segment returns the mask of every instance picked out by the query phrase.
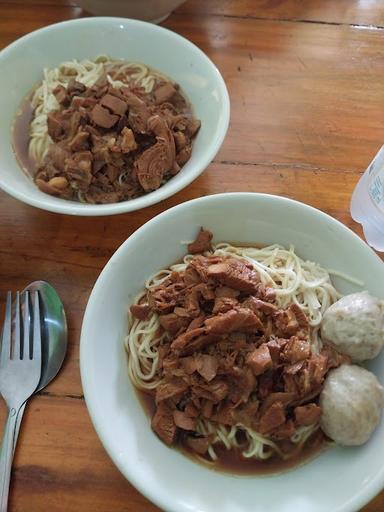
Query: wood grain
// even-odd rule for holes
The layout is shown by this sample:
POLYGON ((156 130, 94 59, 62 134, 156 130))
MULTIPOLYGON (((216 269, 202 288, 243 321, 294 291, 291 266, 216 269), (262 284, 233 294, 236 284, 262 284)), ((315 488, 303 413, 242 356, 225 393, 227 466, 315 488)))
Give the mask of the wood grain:
POLYGON ((177 12, 185 14, 210 14, 234 17, 243 17, 261 19, 281 19, 295 22, 300 21, 317 22, 341 24, 384 26, 383 3, 379 0, 368 1, 350 0, 276 0, 213 0, 208 2, 204 0, 195 0, 191 2, 187 2, 180 7, 177 12))
POLYGON ((17 3, 13 4, 7 3, 0 3, 0 48, 4 47, 20 37, 43 26, 70 19, 78 18, 84 14, 81 8, 63 5, 50 5, 38 6, 31 4, 24 5, 23 3, 17 3))
MULTIPOLYGON (((144 510, 150 512, 159 510, 150 503, 126 481, 107 456, 92 426, 83 400, 61 397, 35 397, 26 408, 13 468, 10 502, 10 512, 40 512, 45 509, 54 512, 62 511, 105 512, 115 511, 123 512, 144 510)), ((4 420, 4 408, 0 409, 0 419, 4 420)))
MULTIPOLYGON (((69 329, 69 349, 62 371, 46 390, 32 401, 26 415, 14 467, 10 512, 40 512, 43 507, 55 512, 71 510, 120 512, 124 511, 151 512, 157 510, 123 478, 106 455, 93 429, 84 403, 79 371, 79 341, 82 318, 89 294, 99 273, 118 246, 141 225, 159 213, 181 202, 208 194, 236 191, 254 191, 281 195, 303 201, 328 213, 362 236, 361 228, 349 216, 349 201, 354 186, 382 142, 384 133, 384 70, 383 29, 357 28, 351 25, 384 27, 384 4, 379 0, 321 0, 203 0, 189 0, 162 24, 189 38, 208 54, 223 73, 231 98, 231 122, 227 137, 214 162, 185 190, 157 205, 133 213, 106 218, 74 218, 37 210, 0 192, 0 326, 2 321, 5 292, 22 288, 30 281, 42 278, 52 283, 60 293, 68 316, 69 329)), ((26 33, 54 22, 88 15, 72 0, 9 0, 0 3, 0 48, 26 33)), ((384 511, 383 493, 364 508, 364 512, 384 511)), ((5 417, 2 405, 0 420, 5 417)))
MULTIPOLYGON (((303 3, 303 0, 209 0, 191 0, 181 5, 175 12, 184 14, 211 15, 268 19, 310 22, 317 22, 341 24, 384 26, 384 16, 381 0, 340 0, 336 2, 332 0, 307 0, 303 3)), ((38 5, 45 6, 50 5, 78 7, 76 0, 5 0, 3 4, 16 5, 38 5)))
POLYGON ((227 84, 231 101, 231 122, 227 138, 217 159, 229 162, 256 162, 268 164, 300 163, 318 168, 363 171, 382 143, 384 131, 384 119, 383 115, 384 89, 380 86, 384 75, 384 55, 381 46, 383 31, 362 31, 349 27, 214 17, 201 20, 194 16, 186 17, 179 16, 166 21, 166 27, 175 28, 183 35, 192 34, 192 41, 207 52, 222 73, 227 84))

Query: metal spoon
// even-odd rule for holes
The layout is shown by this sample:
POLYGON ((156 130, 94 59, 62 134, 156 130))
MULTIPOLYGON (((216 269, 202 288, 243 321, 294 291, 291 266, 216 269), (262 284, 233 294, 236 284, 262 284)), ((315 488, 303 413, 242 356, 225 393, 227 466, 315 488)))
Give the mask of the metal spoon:
MULTIPOLYGON (((40 381, 35 392, 39 391, 50 383, 52 379, 56 376, 62 365, 67 349, 67 325, 65 312, 61 301, 55 289, 48 283, 44 281, 35 281, 28 285, 23 291, 21 295, 23 300, 24 293, 28 290, 31 294, 37 290, 41 300, 41 316, 42 322, 41 326, 42 342, 42 365, 40 381)), ((15 448, 19 432, 21 420, 23 415, 26 403, 20 409, 18 414, 13 446, 15 448)))

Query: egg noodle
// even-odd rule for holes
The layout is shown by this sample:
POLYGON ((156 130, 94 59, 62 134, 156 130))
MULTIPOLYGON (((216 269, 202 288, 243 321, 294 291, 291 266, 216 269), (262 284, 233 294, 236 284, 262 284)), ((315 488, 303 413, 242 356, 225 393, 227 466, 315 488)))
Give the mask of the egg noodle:
POLYGON ((59 85, 66 87, 71 78, 89 87, 93 86, 105 73, 109 83, 116 88, 126 85, 141 86, 147 94, 151 92, 157 80, 169 80, 161 74, 140 63, 133 63, 120 60, 114 60, 104 56, 99 56, 93 61, 88 59, 80 61, 74 60, 62 63, 57 68, 43 70, 44 78, 33 94, 31 100, 31 105, 34 110, 33 117, 30 128, 29 156, 37 165, 41 164, 52 142, 48 133, 47 120, 48 113, 58 109, 59 105, 52 91, 59 85))
MULTIPOLYGON (((285 308, 294 303, 300 306, 306 315, 310 326, 310 341, 313 352, 318 352, 321 348, 321 340, 319 336, 319 330, 322 317, 327 308, 341 296, 331 283, 329 272, 316 263, 302 260, 295 252, 292 246, 287 249, 277 244, 262 248, 233 246, 228 243, 220 243, 213 247, 213 255, 244 259, 251 263, 259 273, 262 284, 274 289, 276 296, 275 302, 278 307, 285 308)), ((139 390, 147 391, 154 390, 161 382, 157 369, 159 359, 158 348, 161 343, 168 341, 168 334, 161 330, 157 314, 152 311, 146 320, 138 320, 129 313, 129 334, 126 338, 125 345, 128 355, 128 367, 130 379, 139 390)), ((204 419, 198 422, 197 431, 211 438, 208 454, 212 460, 218 459, 214 448, 218 443, 228 449, 241 447, 243 457, 264 460, 276 453, 284 459, 284 455, 276 444, 271 439, 241 424, 231 427, 204 419), (243 433, 240 447, 239 440, 239 431, 243 433), (243 439, 245 434, 245 446, 243 439)), ((187 254, 181 263, 173 265, 168 269, 161 270, 145 282, 146 290, 161 283, 174 271, 183 272, 194 255, 187 254)), ((290 440, 300 448, 319 426, 298 427, 290 440)), ((140 303, 147 292, 143 291, 136 299, 135 303, 140 303)))

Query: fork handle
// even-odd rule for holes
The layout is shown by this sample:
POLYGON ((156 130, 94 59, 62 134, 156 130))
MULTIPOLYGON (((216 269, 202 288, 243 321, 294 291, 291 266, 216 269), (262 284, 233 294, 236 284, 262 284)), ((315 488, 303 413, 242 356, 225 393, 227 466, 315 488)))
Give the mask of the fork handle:
POLYGON ((7 512, 7 507, 8 501, 10 480, 14 446, 14 437, 18 413, 18 409, 12 407, 9 411, 4 433, 0 456, 0 512, 7 512))
POLYGON ((17 413, 16 423, 13 440, 13 452, 15 452, 18 438, 22 419, 23 415, 27 402, 26 400, 20 408, 17 413))

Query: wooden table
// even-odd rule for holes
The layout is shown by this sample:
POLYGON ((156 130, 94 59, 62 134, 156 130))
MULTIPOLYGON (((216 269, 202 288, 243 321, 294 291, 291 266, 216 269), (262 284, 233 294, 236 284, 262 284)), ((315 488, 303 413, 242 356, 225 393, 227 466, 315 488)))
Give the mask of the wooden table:
MULTIPOLYGON (((45 279, 56 287, 63 299, 69 322, 69 351, 62 371, 52 384, 31 401, 27 410, 14 465, 10 502, 11 512, 72 511, 95 512, 158 511, 124 479, 106 455, 91 424, 84 401, 79 372, 79 339, 82 317, 90 291, 99 273, 117 247, 136 229, 155 215, 178 203, 208 194, 231 191, 255 191, 283 195, 305 202, 330 214, 361 235, 361 229, 349 216, 349 202, 353 187, 384 140, 384 2, 377 0, 189 0, 162 24, 190 39, 208 54, 222 72, 231 96, 231 121, 227 137, 218 155, 206 171, 185 190, 158 205, 131 214, 100 218, 73 218, 34 209, 0 192, 0 299, 3 307, 6 289, 19 290, 32 280, 45 279)), ((63 20, 88 15, 72 0, 0 0, 0 47, 37 28, 63 20)), ((383 512, 384 492, 364 508, 365 512, 383 512)))

